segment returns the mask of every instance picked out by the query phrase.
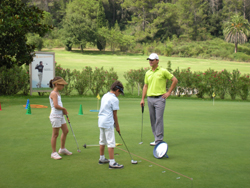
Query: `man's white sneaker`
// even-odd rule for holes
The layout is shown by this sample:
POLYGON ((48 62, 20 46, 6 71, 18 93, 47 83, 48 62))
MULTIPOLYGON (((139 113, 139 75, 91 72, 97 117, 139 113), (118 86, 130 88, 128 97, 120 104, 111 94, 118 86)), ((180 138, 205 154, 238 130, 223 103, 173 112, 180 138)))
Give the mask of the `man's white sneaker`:
POLYGON ((58 152, 59 154, 68 155, 72 155, 72 152, 68 151, 66 148, 62 149, 60 148, 58 152))
POLYGON ((58 160, 63 158, 56 152, 53 152, 51 155, 51 158, 58 160))
POLYGON ((156 145, 155 141, 150 143, 151 146, 155 146, 156 145))

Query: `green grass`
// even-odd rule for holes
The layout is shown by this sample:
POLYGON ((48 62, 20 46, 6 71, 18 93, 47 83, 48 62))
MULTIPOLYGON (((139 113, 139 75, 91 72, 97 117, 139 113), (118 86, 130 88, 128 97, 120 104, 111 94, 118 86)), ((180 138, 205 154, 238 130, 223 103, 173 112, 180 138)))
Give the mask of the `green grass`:
MULTIPOLYGON (((69 113, 69 117, 82 153, 78 153, 74 138, 69 127, 69 132, 66 143, 67 148, 73 152, 73 156, 63 156, 62 160, 57 161, 50 158, 51 148, 50 141, 52 130, 48 117, 50 110, 48 96, 10 97, 0 96, 2 110, 0 114, 0 141, 1 145, 0 162, 0 188, 25 187, 100 187, 154 187, 187 188, 195 187, 200 188, 223 187, 223 188, 248 187, 250 183, 249 175, 250 171, 249 167, 250 163, 249 137, 250 133, 249 122, 249 103, 238 101, 215 101, 214 106, 212 100, 177 99, 171 98, 167 100, 164 119, 165 125, 165 141, 169 144, 168 159, 157 159, 153 157, 153 147, 149 146, 149 142, 154 141, 150 126, 148 109, 146 106, 143 116, 143 144, 139 145, 141 137, 141 120, 142 116, 139 104, 141 98, 130 98, 120 97, 120 108, 118 115, 122 135, 131 153, 135 154, 134 160, 141 161, 136 165, 131 164, 129 154, 116 148, 115 160, 126 167, 121 170, 109 170, 107 165, 98 165, 99 153, 99 147, 82 148, 82 144, 98 144, 99 136, 99 131, 97 123, 97 114, 89 111, 97 108, 97 99, 89 97, 69 97, 63 96, 62 100, 69 113), (41 104, 49 107, 44 109, 31 109, 32 115, 27 115, 24 106, 29 97, 31 104, 41 104), (82 104, 84 116, 78 115, 80 103, 82 104), (160 167, 148 161, 158 164, 166 168, 160 167)), ((122 143, 120 137, 116 133, 116 143, 122 143)), ((117 146, 126 151, 125 145, 117 146)), ((58 137, 57 149, 60 142, 58 137)), ((109 155, 105 150, 106 158, 109 155)))
MULTIPOLYGON (((55 61, 59 64, 61 64, 63 68, 67 68, 80 70, 86 66, 97 67, 104 67, 105 70, 109 70, 112 66, 117 73, 121 82, 126 83, 124 76, 123 78, 123 73, 131 69, 137 69, 142 68, 149 67, 149 62, 145 59, 149 56, 145 55, 135 54, 129 54, 125 55, 118 52, 116 54, 112 54, 112 52, 108 51, 104 53, 97 51, 84 51, 82 54, 80 50, 74 50, 70 52, 60 49, 55 49, 51 50, 47 50, 45 51, 55 52, 55 61)), ((164 56, 160 56, 160 60, 159 65, 164 68, 168 68, 168 61, 171 61, 172 65, 172 69, 174 70, 178 67, 181 69, 185 69, 191 66, 191 71, 204 71, 210 68, 219 71, 226 69, 231 72, 232 70, 239 69, 242 74, 249 74, 250 70, 250 63, 217 60, 202 59, 192 58, 168 57, 164 56)))

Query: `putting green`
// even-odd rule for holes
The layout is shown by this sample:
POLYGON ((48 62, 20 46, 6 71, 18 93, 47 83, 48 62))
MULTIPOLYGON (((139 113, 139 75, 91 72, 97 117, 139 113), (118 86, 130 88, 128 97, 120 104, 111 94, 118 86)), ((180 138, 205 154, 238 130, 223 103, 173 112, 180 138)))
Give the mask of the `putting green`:
MULTIPOLYGON (((141 140, 141 121, 142 115, 140 107, 140 98, 120 98, 120 109, 117 114, 121 130, 121 134, 134 158, 139 164, 131 164, 131 159, 124 144, 115 149, 115 158, 117 162, 124 165, 124 169, 118 170, 109 170, 107 165, 98 165, 99 153, 99 147, 82 148, 82 144, 98 144, 99 138, 99 131, 97 123, 97 114, 89 111, 96 108, 97 102, 96 97, 72 97, 62 96, 62 100, 69 113, 69 118, 81 150, 78 154, 75 141, 69 126, 69 132, 66 143, 66 148, 74 153, 70 156, 63 156, 62 160, 54 160, 50 158, 51 150, 50 140, 52 131, 48 116, 51 108, 32 108, 31 115, 27 115, 24 106, 28 98, 24 97, 6 97, 0 96, 2 110, 0 114, 0 141, 1 145, 0 166, 1 187, 42 187, 102 187, 156 187, 183 188, 200 187, 204 188, 219 187, 233 188, 238 187, 247 187, 250 183, 249 176, 250 154, 248 141, 250 133, 249 124, 249 102, 229 101, 215 101, 214 106, 212 100, 186 99, 167 98, 164 118, 165 128, 165 140, 169 147, 168 154, 169 158, 157 159, 153 157, 153 147, 148 144, 153 141, 153 137, 150 126, 149 115, 146 105, 143 116, 143 144, 138 144, 141 140), (77 115, 81 103, 84 115, 77 115)), ((29 98, 31 104, 38 104, 49 106, 48 96, 37 97, 33 96, 29 98)), ((122 143, 121 138, 116 133, 116 143, 122 143)), ((61 146, 59 137, 57 143, 57 150, 61 146)), ((107 148, 105 154, 108 159, 107 148)))

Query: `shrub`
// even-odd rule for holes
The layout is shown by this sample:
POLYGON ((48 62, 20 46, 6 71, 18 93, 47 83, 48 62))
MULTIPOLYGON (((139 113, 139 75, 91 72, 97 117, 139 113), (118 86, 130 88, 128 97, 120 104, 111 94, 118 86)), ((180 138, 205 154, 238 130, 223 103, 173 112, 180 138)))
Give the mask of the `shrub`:
POLYGON ((37 34, 28 34, 27 37, 28 41, 27 39, 27 44, 32 45, 34 45, 38 51, 42 51, 41 50, 43 47, 43 41, 42 37, 41 37, 37 34))
POLYGON ((105 91, 103 92, 107 92, 110 91, 110 88, 113 83, 117 80, 118 80, 118 76, 116 72, 114 72, 114 68, 112 66, 109 71, 105 71, 105 78, 104 76, 105 80, 105 86, 104 84, 105 91))
POLYGON ((228 88, 229 94, 232 100, 234 100, 235 99, 238 92, 239 86, 239 82, 238 82, 240 75, 240 71, 239 73, 238 69, 234 70, 233 70, 232 74, 231 72, 229 83, 230 81, 229 86, 229 90, 228 88))
POLYGON ((238 92, 242 100, 247 100, 247 99, 249 92, 250 84, 249 73, 248 75, 244 75, 239 78, 238 83, 239 89, 238 87, 238 92))
POLYGON ((29 66, 27 65, 23 67, 22 76, 20 76, 24 78, 23 79, 27 81, 23 82, 23 85, 22 92, 24 95, 28 95, 30 92, 30 81, 29 70, 29 66))
MULTIPOLYGON (((187 68, 180 71, 178 66, 178 68, 173 72, 174 76, 178 79, 178 84, 175 91, 177 91, 177 95, 180 97, 181 93, 183 95, 190 96, 192 94, 194 90, 193 85, 193 75, 191 71, 190 72, 190 67, 187 68)), ((171 83, 171 81, 167 81, 167 87, 169 87, 171 83)))
POLYGON ((29 79, 29 73, 22 67, 15 66, 12 68, 8 69, 4 66, 2 67, 0 67, 0 95, 11 95, 16 94, 21 91, 23 90, 23 91, 25 95, 28 91, 29 79))
POLYGON ((74 70, 73 73, 75 77, 75 88, 78 92, 79 95, 84 95, 90 88, 90 81, 92 72, 92 68, 89 66, 87 66, 81 71, 74 70))
POLYGON ((203 73, 200 71, 196 72, 194 72, 193 77, 194 78, 193 81, 194 86, 197 90, 197 92, 196 96, 199 98, 204 98, 204 96, 207 91, 207 82, 205 81, 203 73))
POLYGON ((250 58, 250 55, 248 55, 242 52, 238 52, 233 54, 233 58, 238 61, 242 61, 249 62, 250 58))
POLYGON ((229 82, 230 78, 230 73, 225 69, 223 70, 217 74, 218 79, 215 85, 215 91, 216 95, 218 95, 221 99, 225 99, 225 96, 228 91, 230 80, 229 82))
POLYGON ((215 91, 216 82, 218 82, 218 75, 217 71, 215 71, 212 69, 208 69, 208 70, 203 73, 202 72, 203 76, 204 82, 206 82, 206 93, 212 98, 213 98, 212 96, 215 91))
POLYGON ((126 88, 132 95, 134 91, 134 88, 138 87, 138 96, 140 92, 140 88, 142 90, 144 85, 144 81, 145 73, 150 69, 148 68, 139 68, 141 69, 133 70, 132 69, 124 73, 124 77, 128 82, 127 86, 126 84, 126 88))
POLYGON ((70 95, 70 94, 74 88, 75 87, 74 84, 75 78, 74 73, 69 70, 71 69, 63 69, 59 64, 57 65, 56 63, 55 74, 57 76, 59 76, 63 78, 68 84, 63 87, 65 88, 61 91, 66 95, 70 95))
POLYGON ((100 90, 101 92, 104 85, 105 87, 105 72, 102 66, 101 68, 96 67, 95 68, 91 76, 90 81, 90 90, 92 91, 93 95, 98 96, 96 95, 100 94, 100 90))

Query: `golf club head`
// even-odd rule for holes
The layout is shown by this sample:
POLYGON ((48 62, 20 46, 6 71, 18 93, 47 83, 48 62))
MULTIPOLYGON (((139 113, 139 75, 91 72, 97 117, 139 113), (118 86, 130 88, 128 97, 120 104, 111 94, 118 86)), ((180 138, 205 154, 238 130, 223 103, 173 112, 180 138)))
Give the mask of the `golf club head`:
POLYGON ((86 148, 86 144, 84 144, 83 147, 86 148))
POLYGON ((79 149, 76 151, 80 153, 81 152, 79 149))
POLYGON ((132 165, 133 164, 137 164, 138 162, 134 160, 131 160, 132 165))
POLYGON ((141 144, 143 144, 143 142, 138 143, 141 144))

